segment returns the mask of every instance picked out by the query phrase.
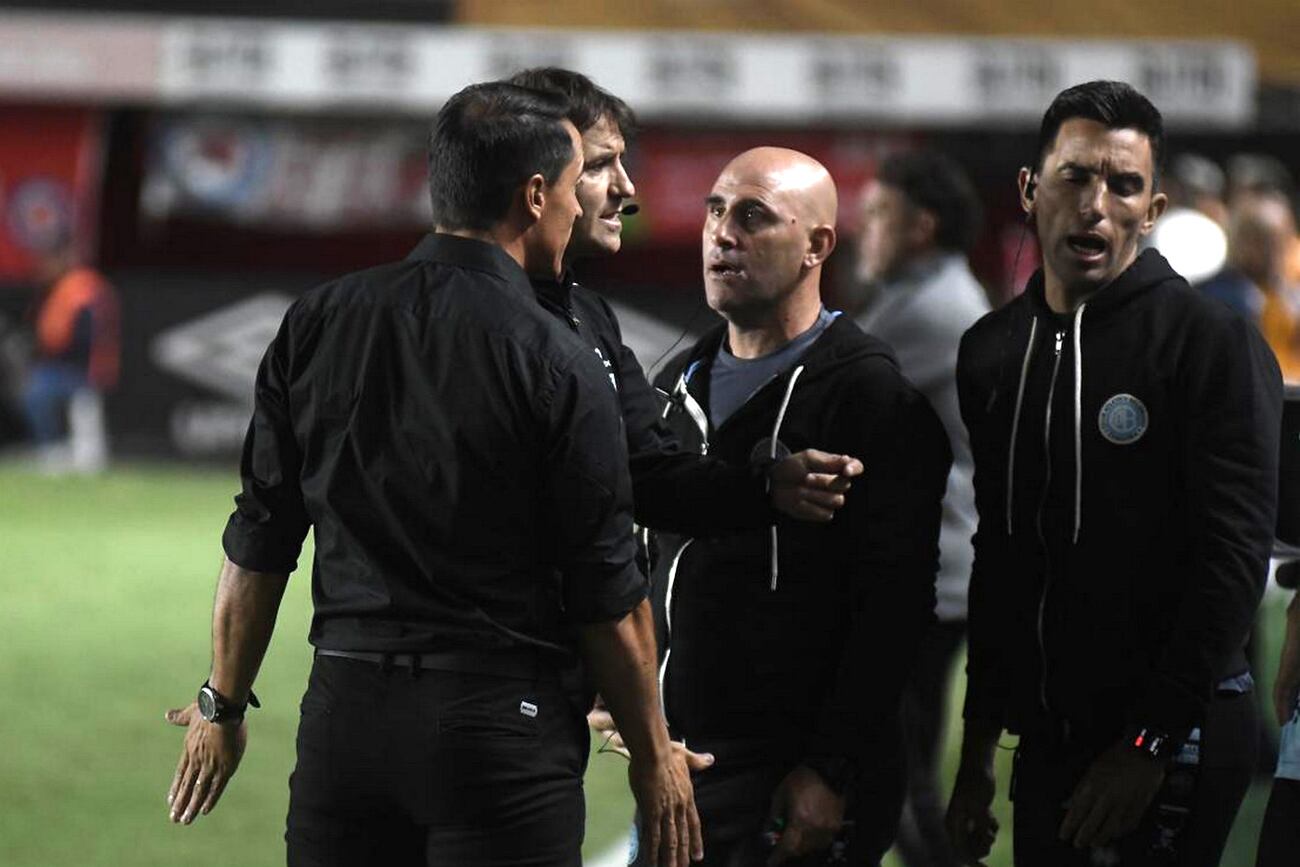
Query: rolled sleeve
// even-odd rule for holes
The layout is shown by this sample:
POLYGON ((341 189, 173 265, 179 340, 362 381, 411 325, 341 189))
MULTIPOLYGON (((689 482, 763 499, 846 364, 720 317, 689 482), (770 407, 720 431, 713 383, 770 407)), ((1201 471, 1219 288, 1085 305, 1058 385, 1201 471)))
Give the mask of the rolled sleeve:
POLYGON ((222 539, 226 557, 247 570, 288 575, 295 570, 305 535, 310 525, 300 486, 301 454, 294 434, 290 412, 287 374, 291 352, 290 323, 292 307, 260 365, 255 385, 253 415, 245 439, 241 460, 242 491, 235 498, 236 509, 229 518, 222 539))
POLYGON ((623 424, 614 391, 594 359, 579 353, 555 373, 555 386, 546 407, 550 433, 546 457, 545 508, 552 510, 557 529, 558 559, 562 577, 562 597, 568 619, 581 623, 620 619, 647 596, 648 582, 635 565, 635 545, 632 526, 632 492, 623 424))

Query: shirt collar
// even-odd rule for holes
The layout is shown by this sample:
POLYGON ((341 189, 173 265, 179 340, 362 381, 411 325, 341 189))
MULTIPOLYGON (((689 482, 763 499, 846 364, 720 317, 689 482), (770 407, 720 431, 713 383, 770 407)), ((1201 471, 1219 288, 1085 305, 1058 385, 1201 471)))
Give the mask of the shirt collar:
POLYGON ((445 233, 430 233, 425 235, 408 256, 407 260, 422 260, 457 267, 481 271, 492 275, 531 294, 532 288, 524 271, 502 248, 492 243, 445 233))

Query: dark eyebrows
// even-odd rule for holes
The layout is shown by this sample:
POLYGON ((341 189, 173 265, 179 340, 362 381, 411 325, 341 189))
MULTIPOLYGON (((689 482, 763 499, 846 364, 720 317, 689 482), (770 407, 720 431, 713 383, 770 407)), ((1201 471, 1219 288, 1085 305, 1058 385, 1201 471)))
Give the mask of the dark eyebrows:
MULTIPOLYGON (((1108 177, 1108 181, 1119 181, 1134 186, 1138 192, 1146 188, 1146 178, 1141 172, 1133 171, 1113 171, 1108 177)), ((1077 172, 1093 175, 1099 174, 1099 167, 1088 165, 1073 161, 1067 161, 1059 164, 1058 173, 1077 172)))
MULTIPOLYGON (((739 210, 752 207, 759 211, 763 217, 771 219, 776 216, 772 208, 761 200, 753 197, 744 197, 733 202, 731 206, 734 210, 739 210)), ((721 207, 725 208, 727 204, 725 199, 721 195, 713 194, 704 199, 707 208, 721 207)))

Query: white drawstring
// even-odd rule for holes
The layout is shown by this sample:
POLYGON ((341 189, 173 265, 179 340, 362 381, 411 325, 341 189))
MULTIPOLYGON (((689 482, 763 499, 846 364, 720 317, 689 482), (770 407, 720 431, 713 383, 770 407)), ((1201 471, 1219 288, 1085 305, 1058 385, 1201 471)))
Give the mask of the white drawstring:
POLYGON ((1075 314, 1074 321, 1073 347, 1074 351, 1074 378, 1075 382, 1074 397, 1075 449, 1076 466, 1075 471, 1075 491, 1073 543, 1077 545, 1081 526, 1082 468, 1081 409, 1083 366, 1083 358, 1081 352, 1081 335, 1082 317, 1086 303, 1080 305, 1075 314))
MULTIPOLYGON (((774 462, 777 457, 777 448, 779 433, 797 380, 805 368, 800 364, 792 372, 773 427, 770 444, 769 458, 774 462)), ((770 569, 770 590, 774 592, 777 588, 779 574, 778 557, 778 533, 776 523, 770 527, 771 552, 770 569)))
POLYGON ((1036 315, 1032 320, 1030 333, 1024 355, 1011 428, 1008 461, 1006 501, 1006 523, 1008 536, 1012 535, 1012 529, 1014 469, 1018 428, 1032 352, 1034 347, 1038 321, 1036 315))

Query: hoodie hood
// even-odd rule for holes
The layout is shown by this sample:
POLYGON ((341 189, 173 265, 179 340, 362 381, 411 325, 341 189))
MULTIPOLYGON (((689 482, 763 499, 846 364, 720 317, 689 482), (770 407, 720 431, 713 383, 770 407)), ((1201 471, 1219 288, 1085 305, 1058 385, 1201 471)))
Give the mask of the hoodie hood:
MULTIPOLYGON (((790 368, 803 367, 799 380, 805 384, 833 374, 841 368, 868 357, 876 356, 886 358, 894 368, 898 366, 893 350, 884 342, 863 332, 838 311, 832 311, 836 317, 826 330, 790 368)), ((706 333, 680 364, 681 373, 689 383, 700 367, 711 362, 727 335, 727 325, 724 321, 706 333)), ((776 378, 780 379, 790 375, 789 369, 776 378)))
MULTIPOLYGON (((1133 262, 1111 283, 1090 296, 1086 302, 1090 318, 1106 316, 1115 311, 1121 309, 1136 298, 1156 287, 1169 281, 1186 282, 1157 250, 1148 248, 1140 253, 1133 262)), ((1023 293, 1034 313, 1053 314, 1045 299, 1045 280, 1043 271, 1040 267, 1030 278, 1023 293)))

